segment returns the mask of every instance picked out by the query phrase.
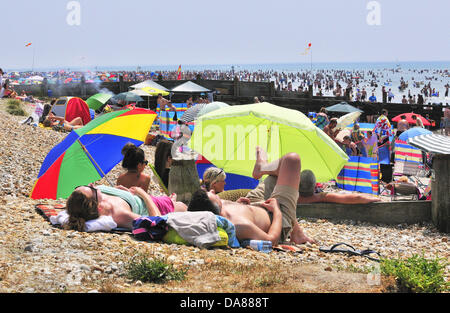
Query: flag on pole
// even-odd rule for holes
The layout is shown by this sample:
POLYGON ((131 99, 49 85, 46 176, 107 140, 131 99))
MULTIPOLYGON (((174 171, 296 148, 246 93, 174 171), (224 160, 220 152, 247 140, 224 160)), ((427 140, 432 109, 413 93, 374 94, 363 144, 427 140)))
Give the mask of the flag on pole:
POLYGON ((180 65, 177 72, 178 73, 177 80, 181 80, 181 65, 180 65))
POLYGON ((311 48, 311 43, 309 43, 308 46, 303 53, 300 54, 302 55, 307 55, 309 51, 311 48))
POLYGON ((26 44, 25 47, 28 47, 32 45, 31 41, 30 43, 26 44))

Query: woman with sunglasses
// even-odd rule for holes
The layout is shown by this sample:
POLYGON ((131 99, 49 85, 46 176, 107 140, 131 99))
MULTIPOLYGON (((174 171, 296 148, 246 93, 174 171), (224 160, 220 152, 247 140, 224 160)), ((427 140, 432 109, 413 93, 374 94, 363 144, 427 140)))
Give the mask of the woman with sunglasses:
POLYGON ((216 194, 220 193, 224 191, 226 175, 223 169, 218 168, 214 167, 210 167, 205 171, 203 175, 203 179, 201 185, 207 190, 205 191, 209 191, 213 190, 216 194))
POLYGON ((127 188, 135 187, 139 187, 146 191, 148 190, 150 182, 150 176, 144 173, 143 172, 148 164, 148 160, 145 160, 145 155, 144 151, 140 148, 131 143, 127 143, 122 149, 122 153, 124 156, 122 163, 122 167, 126 169, 127 171, 119 176, 117 183, 118 186, 123 186, 127 188))
POLYGON ((168 196, 155 197, 150 195, 140 187, 135 187, 127 188, 123 186, 114 187, 90 185, 77 187, 69 197, 66 204, 67 211, 69 218, 68 222, 65 226, 66 229, 71 229, 79 231, 85 231, 85 222, 104 216, 111 216, 117 227, 131 229, 133 225, 133 221, 142 216, 158 216, 165 215, 172 212, 182 212, 187 210, 187 206, 184 203, 176 201, 176 195, 168 196))

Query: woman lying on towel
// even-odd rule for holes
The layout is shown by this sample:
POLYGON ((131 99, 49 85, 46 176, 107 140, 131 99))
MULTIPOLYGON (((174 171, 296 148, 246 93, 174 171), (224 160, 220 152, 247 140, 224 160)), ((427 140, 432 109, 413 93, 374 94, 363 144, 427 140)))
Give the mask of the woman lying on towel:
POLYGON ((154 197, 150 195, 141 188, 137 187, 133 187, 129 189, 122 186, 116 188, 102 185, 96 186, 89 184, 90 185, 77 187, 69 197, 66 206, 69 217, 68 223, 65 226, 66 229, 71 229, 79 231, 85 231, 85 222, 104 216, 111 216, 118 227, 123 228, 132 229, 133 221, 142 216, 159 216, 167 214, 171 212, 181 212, 186 211, 187 207, 181 202, 176 202, 176 196, 169 197, 165 196, 159 197, 154 197))

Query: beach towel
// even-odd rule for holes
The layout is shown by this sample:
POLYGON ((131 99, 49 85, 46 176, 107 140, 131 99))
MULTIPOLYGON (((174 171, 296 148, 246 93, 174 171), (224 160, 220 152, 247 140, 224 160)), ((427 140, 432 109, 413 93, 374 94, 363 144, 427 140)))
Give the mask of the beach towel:
POLYGON ((167 222, 167 217, 151 216, 143 216, 133 221, 133 226, 132 233, 137 240, 149 241, 147 240, 157 241, 162 240, 168 231, 169 230, 167 222))
MULTIPOLYGON (((35 206, 36 211, 40 214, 55 227, 62 228, 62 226, 68 222, 69 216, 63 205, 59 204, 53 205, 39 204, 35 206)), ((86 223, 85 231, 87 232, 106 231, 104 232, 115 231, 130 231, 123 228, 118 228, 111 216, 102 216, 96 219, 88 221, 86 223)))
POLYGON ((329 123, 325 115, 318 114, 316 118, 315 125, 322 130, 329 123))
POLYGON ((232 248, 236 248, 240 247, 239 241, 237 239, 236 235, 235 226, 227 219, 221 216, 217 215, 216 216, 216 221, 218 229, 222 229, 227 233, 228 237, 228 246, 232 248))
POLYGON ((373 158, 360 157, 356 156, 351 156, 337 177, 336 181, 339 188, 350 191, 356 191, 371 194, 378 195, 379 191, 379 169, 378 162, 373 158))

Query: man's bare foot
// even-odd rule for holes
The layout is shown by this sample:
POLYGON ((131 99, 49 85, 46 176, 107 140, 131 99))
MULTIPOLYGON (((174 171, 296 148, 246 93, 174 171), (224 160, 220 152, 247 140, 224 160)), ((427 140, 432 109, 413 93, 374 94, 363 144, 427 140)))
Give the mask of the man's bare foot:
POLYGON ((291 242, 297 244, 302 244, 306 243, 317 244, 317 241, 308 237, 303 233, 299 234, 291 234, 290 241, 291 242))
POLYGON ((265 152, 261 147, 257 146, 256 149, 256 158, 255 165, 253 170, 252 177, 259 180, 263 175, 261 169, 262 165, 266 164, 267 162, 267 156, 265 152))

